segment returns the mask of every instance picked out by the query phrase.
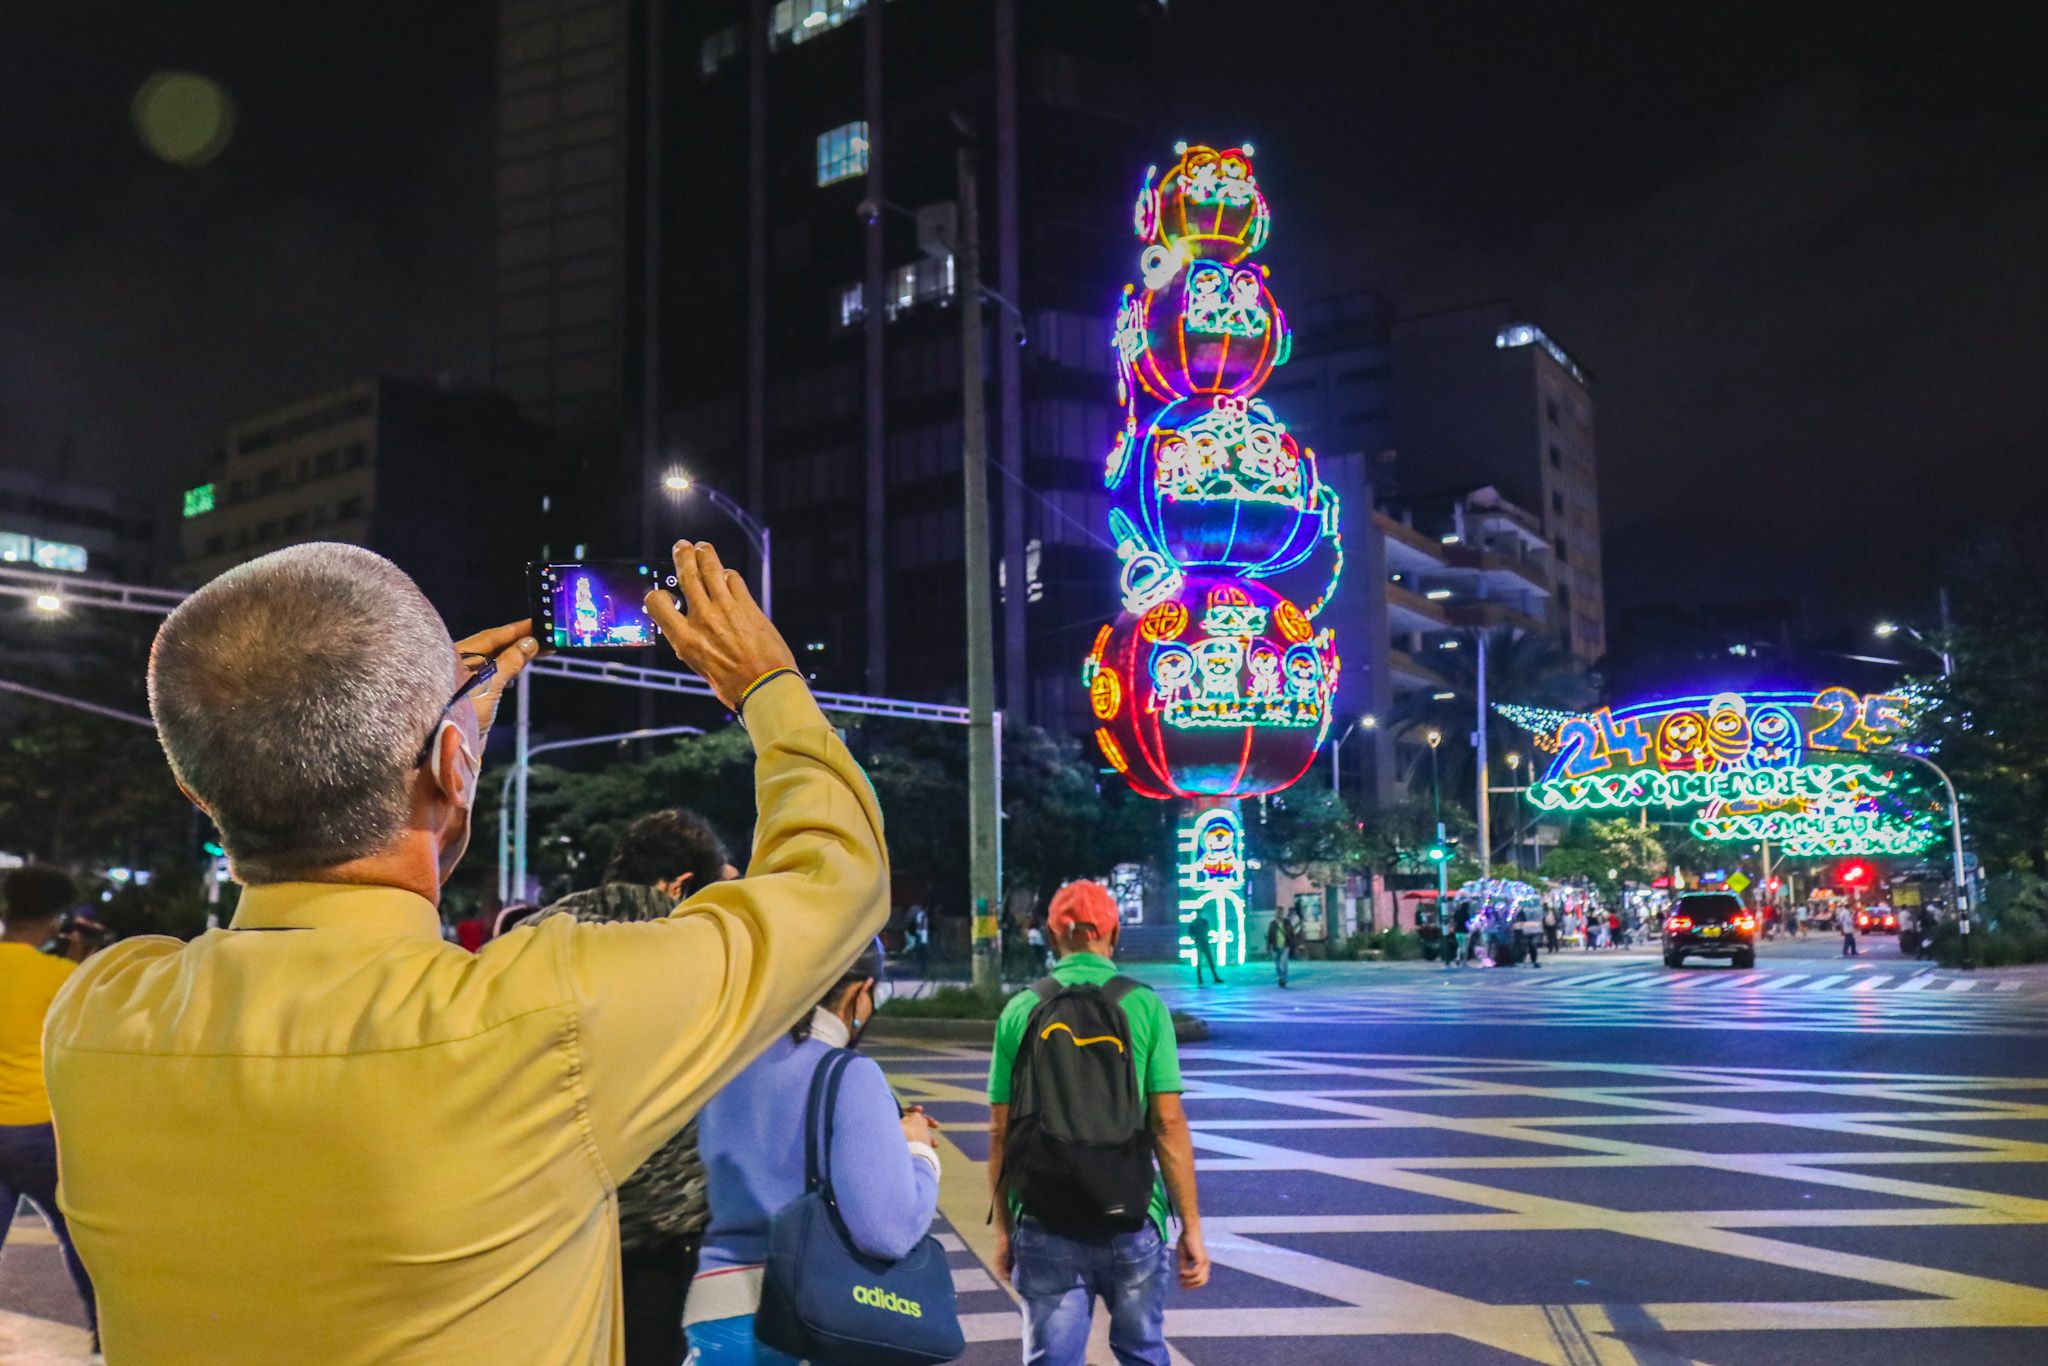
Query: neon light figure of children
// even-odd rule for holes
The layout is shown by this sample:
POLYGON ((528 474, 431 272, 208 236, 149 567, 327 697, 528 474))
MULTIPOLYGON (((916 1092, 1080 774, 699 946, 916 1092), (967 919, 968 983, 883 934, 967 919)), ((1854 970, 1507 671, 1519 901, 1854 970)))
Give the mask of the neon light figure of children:
POLYGON ((575 580, 572 633, 579 644, 588 645, 598 638, 603 628, 600 613, 592 598, 590 580, 586 577, 580 577, 575 580))

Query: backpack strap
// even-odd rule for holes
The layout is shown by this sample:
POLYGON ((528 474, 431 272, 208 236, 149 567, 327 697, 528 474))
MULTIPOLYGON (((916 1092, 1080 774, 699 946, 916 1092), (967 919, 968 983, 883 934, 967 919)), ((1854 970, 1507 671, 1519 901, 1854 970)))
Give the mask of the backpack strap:
POLYGON ((1112 1004, 1119 1004, 1135 990, 1143 988, 1145 984, 1133 978, 1118 974, 1103 984, 1100 989, 1105 999, 1112 1004))
POLYGON ((1065 988, 1054 976, 1048 975, 1031 983, 1027 989, 1039 997, 1041 1004, 1050 1002, 1065 988))

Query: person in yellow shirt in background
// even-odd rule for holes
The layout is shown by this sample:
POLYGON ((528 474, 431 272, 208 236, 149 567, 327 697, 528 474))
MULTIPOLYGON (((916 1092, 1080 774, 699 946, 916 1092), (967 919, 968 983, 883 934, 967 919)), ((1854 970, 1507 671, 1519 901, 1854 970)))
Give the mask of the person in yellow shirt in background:
POLYGON ((43 1077, 42 1036, 46 1012, 61 986, 77 967, 71 960, 41 951, 78 895, 71 877, 57 869, 29 866, 9 872, 0 894, 4 899, 4 932, 0 932, 0 1247, 4 1244, 22 1196, 43 1215, 55 1235, 66 1266, 84 1302, 89 1327, 96 1326, 94 1289, 76 1252, 57 1200, 58 1168, 50 1104, 43 1077))
POLYGON ((293 546, 232 569, 191 595, 163 624, 150 654, 150 704, 175 777, 218 826, 242 893, 232 924, 190 942, 132 938, 92 958, 57 996, 46 1033, 46 1069, 59 1137, 64 1210, 100 1294, 102 1337, 114 1362, 353 1366, 553 1366, 622 1360, 618 1186, 769 1043, 805 1015, 888 916, 887 858, 873 789, 813 699, 783 639, 709 545, 678 543, 673 554, 682 602, 658 588, 644 604, 670 645, 747 727, 756 752, 757 829, 745 875, 695 891, 666 918, 608 924, 552 916, 467 952, 440 939, 437 896, 467 846, 485 736, 503 688, 538 651, 526 621, 456 642, 400 569, 369 551, 334 543, 293 546))

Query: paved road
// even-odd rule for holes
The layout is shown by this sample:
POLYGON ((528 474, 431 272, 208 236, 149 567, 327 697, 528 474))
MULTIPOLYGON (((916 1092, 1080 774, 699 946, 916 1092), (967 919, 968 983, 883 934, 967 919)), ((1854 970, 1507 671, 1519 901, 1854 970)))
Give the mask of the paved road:
MULTIPOLYGON (((1177 1361, 1207 1366, 1548 1362, 1563 1366, 1880 1362, 1990 1366, 2048 1359, 2048 973, 1943 973, 1901 960, 1888 944, 1845 964, 1825 940, 1767 947, 1755 972, 1705 965, 1668 973, 1652 955, 1566 953, 1539 971, 1305 964, 1284 994, 1253 964, 1221 989, 1168 985, 1176 969, 1138 968, 1215 1023, 1213 1039, 1184 1053, 1216 1279, 1205 1292, 1173 1298, 1168 1323, 1177 1361)), ((984 1052, 970 1047, 876 1047, 901 1089, 950 1123, 942 1208, 976 1366, 1016 1361, 1016 1312, 975 1251, 986 1246, 984 1052)), ((18 1226, 0 1262, 0 1362, 76 1361, 75 1313, 50 1248, 18 1226)))
MULTIPOLYGON (((1217 1025, 1213 1040, 1184 1054, 1216 1280, 1206 1292, 1174 1297, 1167 1322, 1178 1360, 1202 1366, 1331 1363, 1715 1363, 1720 1366, 1857 1361, 2039 1363, 2048 1357, 2048 986, 2042 974, 1934 974, 1885 948, 1844 965, 1829 942, 1770 946, 1754 973, 1709 966, 1676 972, 1619 954, 1566 956, 1538 971, 1305 967, 1285 994, 1255 964, 1223 989, 1167 988, 1175 1006, 1202 1009, 1217 1025)), ((902 1086, 955 1124, 955 1169, 984 1156, 977 1049, 894 1049, 883 1056, 902 1086)), ((976 1366, 1015 1361, 1015 1323, 1007 1295, 959 1255, 976 1366)), ((981 1242, 986 1200, 973 1180, 958 1180, 945 1207, 969 1246, 981 1242)))

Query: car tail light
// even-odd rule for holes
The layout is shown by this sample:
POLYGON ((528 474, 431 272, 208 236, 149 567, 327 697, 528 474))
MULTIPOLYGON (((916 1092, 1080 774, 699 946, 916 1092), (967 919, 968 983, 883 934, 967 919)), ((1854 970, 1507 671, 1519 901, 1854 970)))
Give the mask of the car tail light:
POLYGON ((1690 929, 1694 924, 1688 916, 1679 915, 1671 917, 1667 924, 1667 928, 1674 931, 1690 929))
POLYGON ((1736 928, 1745 930, 1754 928, 1754 919, 1747 915, 1739 915, 1733 918, 1733 924, 1736 928))

